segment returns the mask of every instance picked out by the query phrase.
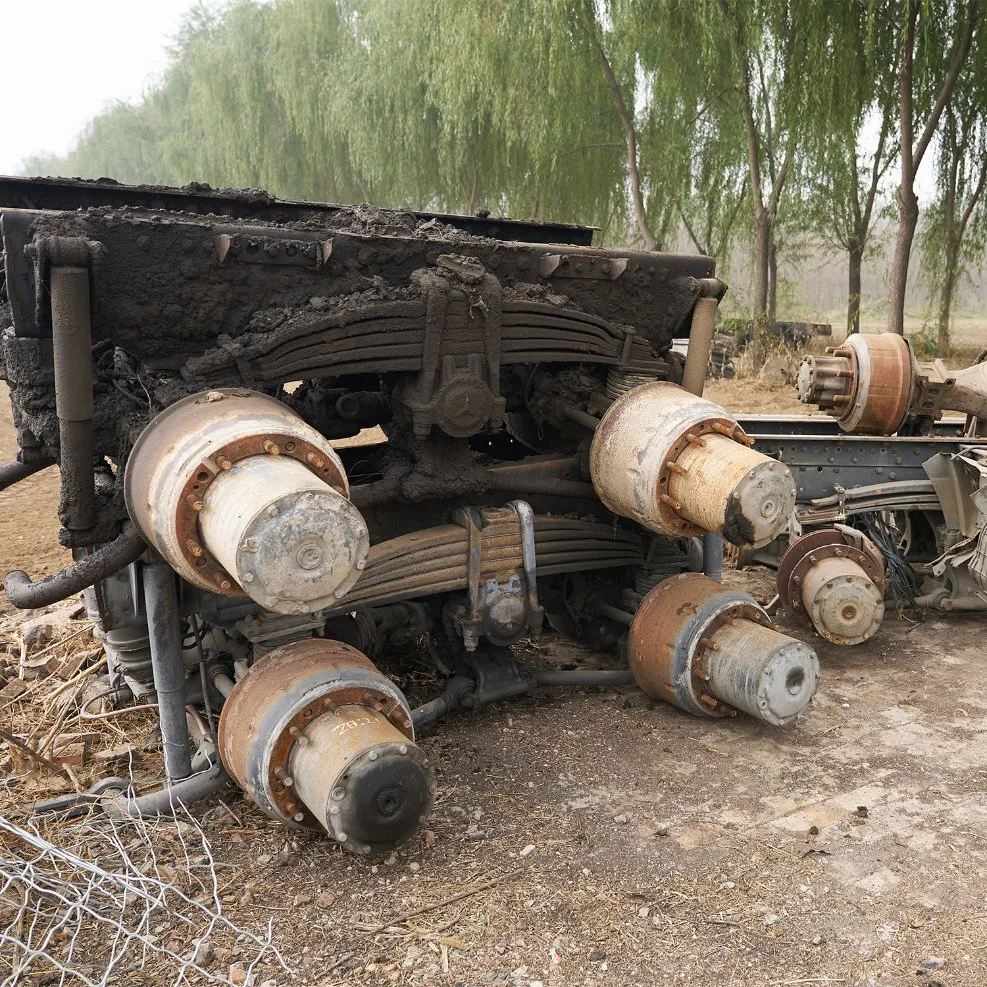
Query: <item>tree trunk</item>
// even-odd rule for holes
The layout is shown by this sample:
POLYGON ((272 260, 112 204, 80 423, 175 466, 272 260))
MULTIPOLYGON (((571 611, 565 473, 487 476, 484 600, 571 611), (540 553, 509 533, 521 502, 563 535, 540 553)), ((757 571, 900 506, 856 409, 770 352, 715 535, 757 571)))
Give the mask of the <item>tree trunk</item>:
POLYGON ((768 327, 773 327, 776 320, 777 304, 777 246, 773 236, 770 240, 768 254, 768 283, 767 316, 766 323, 768 327))
POLYGON ((888 330, 904 336, 904 316, 909 260, 919 215, 918 200, 911 185, 906 189, 903 183, 896 192, 899 209, 899 222, 894 256, 890 272, 890 290, 888 324, 888 330))
POLYGON ((849 335, 860 331, 860 314, 862 283, 862 270, 863 248, 855 243, 849 250, 848 278, 847 333, 849 335))
POLYGON ((628 108, 609 59, 600 44, 594 40, 595 45, 607 85, 610 89, 617 115, 625 135, 628 178, 633 216, 643 243, 644 249, 648 251, 657 251, 662 249, 662 245, 651 229, 645 205, 639 166, 636 127, 632 111, 628 108))
POLYGON ((942 285, 940 293, 938 316, 938 356, 943 357, 949 357, 951 349, 950 324, 952 303, 958 274, 959 254, 959 243, 955 243, 955 247, 951 244, 947 251, 947 265, 942 277, 942 285))
POLYGON ((771 218, 767 209, 762 206, 755 206, 755 257, 753 315, 755 323, 763 323, 767 313, 770 243, 771 239, 771 218))
POLYGON ((938 348, 940 357, 949 357, 951 348, 949 322, 953 291, 954 274, 952 270, 946 272, 941 290, 938 321, 938 348))

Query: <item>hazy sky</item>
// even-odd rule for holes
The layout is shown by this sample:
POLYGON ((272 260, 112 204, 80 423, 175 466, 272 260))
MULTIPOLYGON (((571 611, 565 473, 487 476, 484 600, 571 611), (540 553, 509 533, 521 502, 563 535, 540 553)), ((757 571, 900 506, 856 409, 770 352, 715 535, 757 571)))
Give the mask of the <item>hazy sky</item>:
POLYGON ((138 99, 150 81, 165 68, 166 49, 194 0, 0 0, 0 33, 4 42, 0 61, 6 86, 0 134, 0 174, 13 173, 30 154, 45 151, 64 153, 84 124, 110 102, 138 99))

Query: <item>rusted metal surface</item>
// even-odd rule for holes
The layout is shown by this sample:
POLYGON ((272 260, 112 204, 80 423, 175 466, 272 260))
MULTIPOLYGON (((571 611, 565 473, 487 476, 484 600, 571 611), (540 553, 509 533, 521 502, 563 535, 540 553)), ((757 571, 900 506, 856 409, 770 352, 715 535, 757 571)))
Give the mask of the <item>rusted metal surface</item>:
MULTIPOLYGON (((492 508, 478 512, 482 521, 471 543, 468 527, 456 523, 425 529, 379 543, 370 549, 365 570, 343 601, 329 612, 342 612, 359 605, 379 605, 424 595, 464 589, 471 585, 471 558, 477 582, 491 578, 506 582, 512 574, 523 575, 525 565, 523 536, 517 513, 511 508, 492 508)), ((541 576, 638 564, 642 558, 641 536, 633 531, 598 522, 538 515, 532 518, 537 571, 541 576)))
POLYGON ((265 609, 284 614, 310 613, 344 597, 362 572, 369 547, 369 531, 360 512, 341 494, 327 485, 297 461, 272 454, 245 458, 217 476, 203 493, 203 508, 199 515, 203 542, 248 594, 265 609))
MULTIPOLYGON (((344 774, 347 765, 379 743, 413 747, 414 735, 409 706, 400 692, 361 652, 341 642, 311 638, 277 648, 255 663, 238 682, 224 705, 219 728, 219 750, 225 766, 235 780, 266 813, 289 824, 317 830, 329 828, 329 802, 321 800, 320 770, 334 782, 344 774), (295 759, 300 749, 306 752, 299 765, 305 779, 301 785, 311 804, 295 789, 295 759), (351 726, 333 731, 331 725, 309 736, 309 729, 320 720, 351 726), (335 721, 336 712, 345 710, 341 720, 335 721)), ((419 784, 424 777, 426 798, 414 816, 414 828, 403 836, 409 838, 430 809, 434 786, 426 763, 417 753, 410 758, 400 752, 414 777, 408 783, 420 794, 419 784)), ((365 839, 353 842, 350 848, 363 853, 363 846, 384 842, 365 839)), ((330 794, 338 785, 330 784, 330 794)))
POLYGON ((299 737, 308 743, 295 745, 290 768, 295 792, 330 834, 346 848, 362 854, 386 852, 405 842, 427 822, 436 796, 434 774, 421 750, 407 739, 381 713, 365 705, 339 705, 332 713, 315 717, 299 737))
POLYGON ((734 716, 739 708, 773 725, 784 725, 808 704, 819 680, 818 660, 810 647, 777 632, 768 615, 748 594, 724 589, 720 584, 699 573, 685 573, 663 581, 648 594, 637 611, 628 636, 628 657, 636 682, 643 691, 701 717, 734 716))
POLYGON ((219 234, 216 238, 217 257, 220 263, 235 261, 242 263, 256 263, 307 267, 318 270, 329 260, 332 250, 332 240, 310 240, 287 238, 266 238, 251 236, 247 234, 219 234))
POLYGON ((715 330, 716 317, 719 301, 717 297, 701 297, 697 301, 693 311, 688 350, 683 371, 682 385, 684 389, 698 396, 702 396, 704 389, 715 330))
MULTIPOLYGON (((349 496, 349 486, 341 461, 327 440, 276 399, 255 392, 229 389, 195 394, 168 407, 142 432, 127 463, 125 491, 129 513, 146 539, 151 542, 183 578, 204 589, 228 595, 251 595, 251 587, 242 587, 230 551, 221 560, 203 531, 202 516, 207 493, 217 477, 229 473, 240 462, 258 456, 294 461, 302 465, 313 480, 304 486, 349 496)), ((306 609, 317 609, 317 601, 306 609)), ((273 601, 264 597, 265 606, 273 601)))
POLYGON ((829 351, 826 357, 807 356, 800 368, 797 383, 798 396, 803 403, 817 404, 836 418, 844 431, 862 434, 891 435, 900 427, 908 412, 915 376, 915 366, 910 347, 905 337, 892 333, 869 335, 858 333, 850 335, 844 344, 829 351))
POLYGON ((738 545, 762 546, 782 532, 795 505, 795 485, 787 467, 751 449, 751 441, 727 411, 670 383, 658 382, 630 389, 613 403, 595 432, 590 455, 590 471, 597 494, 608 508, 655 531, 678 538, 711 531, 738 545))
MULTIPOLYGON (((127 185, 101 180, 0 176, 0 204, 9 208, 75 211, 80 208, 103 207, 131 207, 191 214, 235 216, 248 220, 283 223, 295 221, 331 220, 335 214, 347 214, 352 206, 278 198, 262 190, 239 190, 217 189, 198 183, 181 188, 149 185, 127 185)), ((591 245, 594 227, 553 222, 523 221, 487 216, 461 216, 437 213, 412 212, 408 214, 424 221, 439 221, 475 235, 529 243, 591 245)))
POLYGON ((885 562, 876 546, 860 532, 842 524, 807 534, 793 543, 781 559, 777 575, 778 593, 786 606, 813 626, 822 637, 838 645, 854 645, 869 639, 879 628, 884 614, 885 562))

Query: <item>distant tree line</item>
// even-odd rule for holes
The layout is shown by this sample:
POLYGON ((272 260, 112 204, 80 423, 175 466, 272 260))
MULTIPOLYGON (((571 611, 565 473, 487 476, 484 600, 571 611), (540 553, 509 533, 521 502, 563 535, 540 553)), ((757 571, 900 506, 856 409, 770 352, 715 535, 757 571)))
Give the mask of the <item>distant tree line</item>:
POLYGON ((935 288, 939 345, 948 350, 950 319, 959 281, 987 247, 987 0, 275 0, 193 10, 175 42, 168 70, 139 104, 117 104, 92 120, 67 156, 28 160, 25 172, 116 178, 120 181, 262 187, 284 196, 473 212, 480 207, 507 214, 593 223, 611 237, 659 250, 683 233, 695 249, 722 258, 740 242, 752 256, 751 318, 767 323, 775 319, 779 258, 821 241, 847 256, 847 325, 859 329, 862 267, 883 209, 896 222, 888 328, 903 333, 906 282, 920 215, 914 176, 927 157, 935 176, 935 197, 922 205, 923 270, 935 288))

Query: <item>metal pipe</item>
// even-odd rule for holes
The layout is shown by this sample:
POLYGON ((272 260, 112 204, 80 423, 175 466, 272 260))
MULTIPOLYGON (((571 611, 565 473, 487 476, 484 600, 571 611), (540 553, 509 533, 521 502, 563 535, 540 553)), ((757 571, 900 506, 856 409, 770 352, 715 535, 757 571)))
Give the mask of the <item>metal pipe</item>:
POLYGON ((209 796, 220 790, 230 779, 218 756, 208 768, 151 793, 134 798, 122 795, 108 801, 132 818, 151 818, 160 816, 173 815, 177 807, 185 806, 209 796))
POLYGON ((634 619, 633 615, 616 607, 601 601, 598 601, 593 604, 593 611, 597 614, 601 616, 607 617, 619 623, 630 626, 634 619))
POLYGON ((228 698, 232 691, 235 685, 234 680, 224 672, 218 671, 212 674, 212 683, 216 689, 224 698, 228 698))
POLYGON ((488 470, 486 474, 489 489, 498 491, 532 495, 552 495, 583 498, 596 500, 597 496, 592 484, 572 480, 554 479, 543 477, 527 477, 504 471, 488 470))
POLYGON ((152 666, 167 777, 171 781, 187 777, 191 772, 191 760, 185 710, 185 670, 182 655, 182 640, 175 574, 167 564, 159 560, 143 568, 143 585, 149 632, 152 666))
POLYGON ((454 707, 450 700, 444 693, 412 710, 411 716, 414 727, 416 731, 422 727, 435 721, 449 713, 454 707))
POLYGON ((722 582, 722 574, 724 555, 724 544, 722 539, 717 535, 711 532, 705 532, 702 537, 703 574, 718 582, 722 582))
POLYGON ((691 393, 701 397, 704 389, 714 334, 718 301, 717 297, 699 297, 693 310, 689 338, 689 343, 683 372, 682 387, 691 393))
POLYGON ((85 266, 60 266, 53 264, 50 268, 51 308, 56 410, 59 421, 59 460, 61 475, 59 514, 64 526, 70 530, 88 530, 94 526, 96 519, 95 476, 93 468, 94 442, 92 424, 93 408, 92 342, 89 281, 89 268, 85 266))
POLYGON ((579 424, 594 432, 601 420, 574 406, 567 404, 563 404, 560 409, 563 416, 574 423, 579 424))
POLYGON ((0 492, 54 464, 50 461, 43 460, 33 463, 24 463, 16 459, 0 466, 0 492))
POLYGON ((146 551, 147 546, 134 526, 129 521, 124 523, 121 533, 114 541, 104 544, 90 555, 78 560, 59 572, 34 583, 25 571, 17 570, 8 573, 3 582, 3 587, 11 603, 21 609, 33 609, 49 605, 67 598, 121 570, 135 561, 146 551))

